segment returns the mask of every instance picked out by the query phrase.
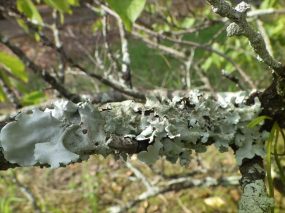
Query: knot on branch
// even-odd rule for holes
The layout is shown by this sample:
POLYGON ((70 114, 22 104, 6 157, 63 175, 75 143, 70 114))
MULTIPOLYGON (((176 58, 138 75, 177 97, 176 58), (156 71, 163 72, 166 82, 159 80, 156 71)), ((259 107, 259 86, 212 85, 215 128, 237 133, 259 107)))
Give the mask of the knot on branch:
POLYGON ((251 8, 251 6, 247 3, 243 1, 242 2, 238 4, 235 8, 236 11, 242 13, 246 14, 251 8))
POLYGON ((227 36, 229 37, 236 36, 240 36, 244 35, 244 31, 243 30, 239 25, 235 23, 231 23, 227 28, 226 30, 227 32, 227 36))

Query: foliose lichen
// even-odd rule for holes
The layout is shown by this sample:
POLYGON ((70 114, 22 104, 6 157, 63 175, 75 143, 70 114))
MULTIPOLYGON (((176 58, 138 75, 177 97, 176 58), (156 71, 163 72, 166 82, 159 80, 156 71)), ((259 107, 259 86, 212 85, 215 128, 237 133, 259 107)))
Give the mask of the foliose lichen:
POLYGON ((113 145, 118 140, 127 140, 138 144, 147 143, 147 149, 138 153, 138 158, 149 164, 154 163, 160 156, 164 156, 170 161, 174 163, 179 160, 183 166, 190 162, 192 151, 203 152, 213 143, 220 151, 226 151, 232 144, 236 149, 236 157, 239 166, 244 158, 251 159, 256 155, 264 157, 263 143, 269 133, 259 131, 259 126, 250 129, 246 126, 253 118, 257 117, 261 109, 257 98, 254 104, 249 106, 244 104, 245 94, 239 93, 224 93, 219 95, 217 101, 197 91, 193 91, 186 97, 180 97, 176 96, 172 99, 149 97, 145 104, 128 101, 106 104, 102 106, 95 106, 87 102, 85 103, 74 104, 68 101, 60 101, 55 103, 53 108, 48 108, 43 111, 36 109, 29 112, 24 112, 15 117, 15 121, 8 123, 0 132, 0 143, 3 149, 4 156, 9 162, 18 164, 22 166, 31 166, 37 164, 43 164, 56 167, 78 161, 87 159, 90 154, 98 154, 107 155, 111 153, 125 157, 124 149, 115 149, 109 145, 111 137, 113 145))
POLYGON ((36 164, 46 164, 52 167, 56 167, 87 158, 90 151, 97 151, 103 154, 107 154, 108 150, 105 146, 106 136, 103 129, 104 122, 98 110, 87 103, 83 103, 76 105, 70 102, 62 101, 55 102, 53 110, 48 108, 44 111, 37 109, 19 114, 15 117, 15 121, 9 123, 1 130, 0 139, 4 154, 4 156, 9 162, 18 164, 21 166, 32 166, 36 164))

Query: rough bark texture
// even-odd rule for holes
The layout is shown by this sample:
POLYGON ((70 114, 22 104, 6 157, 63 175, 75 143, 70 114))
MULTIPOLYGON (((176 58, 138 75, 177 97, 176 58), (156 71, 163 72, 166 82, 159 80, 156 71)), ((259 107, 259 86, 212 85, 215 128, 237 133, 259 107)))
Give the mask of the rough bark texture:
POLYGON ((240 184, 242 188, 242 196, 239 205, 239 213, 248 213, 250 212, 259 213, 269 212, 270 208, 274 206, 274 199, 268 197, 264 180, 265 178, 265 174, 263 166, 263 159, 259 157, 254 157, 253 159, 244 161, 240 167, 240 171, 242 175, 242 179, 240 180, 240 184))

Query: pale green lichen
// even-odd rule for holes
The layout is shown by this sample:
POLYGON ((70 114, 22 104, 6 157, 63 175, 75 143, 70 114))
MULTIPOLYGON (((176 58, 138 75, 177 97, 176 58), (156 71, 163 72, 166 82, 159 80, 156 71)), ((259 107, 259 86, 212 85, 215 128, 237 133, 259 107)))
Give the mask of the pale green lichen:
POLYGON ((35 109, 28 113, 20 113, 13 122, 9 123, 1 130, 0 141, 3 148, 4 157, 11 163, 16 163, 22 166, 31 166, 37 164, 47 164, 56 167, 80 160, 87 159, 89 155, 94 153, 106 155, 111 153, 125 157, 124 149, 113 149, 109 146, 111 137, 113 146, 116 140, 128 140, 137 143, 149 143, 147 150, 143 151, 138 154, 139 159, 149 164, 154 163, 160 156, 164 156, 173 163, 179 160, 181 164, 186 165, 190 160, 191 151, 204 152, 209 144, 213 144, 221 151, 226 151, 230 145, 235 145, 237 162, 240 166, 244 158, 251 159, 256 155, 264 157, 263 142, 268 134, 260 133, 258 127, 248 129, 247 124, 260 113, 260 102, 256 99, 254 105, 248 106, 243 103, 245 94, 239 93, 234 94, 228 93, 219 96, 217 101, 212 99, 197 91, 193 91, 186 97, 175 97, 171 100, 164 98, 149 98, 145 104, 128 101, 108 104, 98 107, 85 103, 74 104, 67 101, 56 102, 53 108, 42 111, 35 109))
POLYGON ((237 36, 242 36, 243 34, 244 33, 242 28, 240 28, 240 26, 235 23, 231 23, 226 29, 227 35, 228 37, 237 36))
POLYGON ((259 213, 270 212, 270 208, 274 206, 274 199, 269 197, 268 196, 266 192, 265 185, 263 180, 255 180, 253 183, 247 184, 243 190, 243 192, 239 205, 239 213, 259 213))
POLYGON ((108 151, 105 146, 105 142, 106 136, 103 130, 103 121, 98 110, 89 104, 85 103, 78 105, 65 101, 59 101, 54 104, 54 108, 43 111, 36 109, 25 113, 21 113, 15 117, 15 121, 8 124, 1 130, 0 139, 4 152, 4 156, 9 162, 18 164, 22 166, 31 166, 37 164, 47 164, 53 167, 57 167, 71 163, 88 157, 87 153, 91 151, 96 151, 103 154, 108 151))

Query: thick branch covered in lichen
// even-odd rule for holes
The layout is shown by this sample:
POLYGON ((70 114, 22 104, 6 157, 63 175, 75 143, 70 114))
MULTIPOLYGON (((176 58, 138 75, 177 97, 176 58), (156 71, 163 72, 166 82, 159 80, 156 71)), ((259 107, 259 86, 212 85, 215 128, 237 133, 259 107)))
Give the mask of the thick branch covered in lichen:
POLYGON ((22 166, 45 165, 56 167, 87 159, 90 154, 99 154, 106 155, 111 154, 125 156, 131 153, 138 153, 138 158, 149 164, 154 163, 161 155, 173 162, 179 160, 182 165, 189 162, 192 151, 203 152, 209 144, 213 144, 223 152, 230 146, 236 147, 237 164, 241 164, 243 159, 252 159, 255 155, 264 156, 263 142, 267 134, 259 132, 259 127, 249 129, 246 124, 260 113, 260 104, 257 99, 254 105, 248 106, 242 103, 243 97, 240 93, 235 97, 225 96, 217 101, 211 99, 198 92, 193 92, 187 97, 175 97, 171 100, 159 100, 155 98, 149 98, 146 104, 137 103, 133 101, 127 101, 119 103, 111 103, 98 107, 88 103, 73 104, 67 101, 60 101, 55 103, 53 108, 48 108, 43 111, 36 109, 18 114, 14 120, 2 128, 0 138, 4 156, 8 162, 22 166))

